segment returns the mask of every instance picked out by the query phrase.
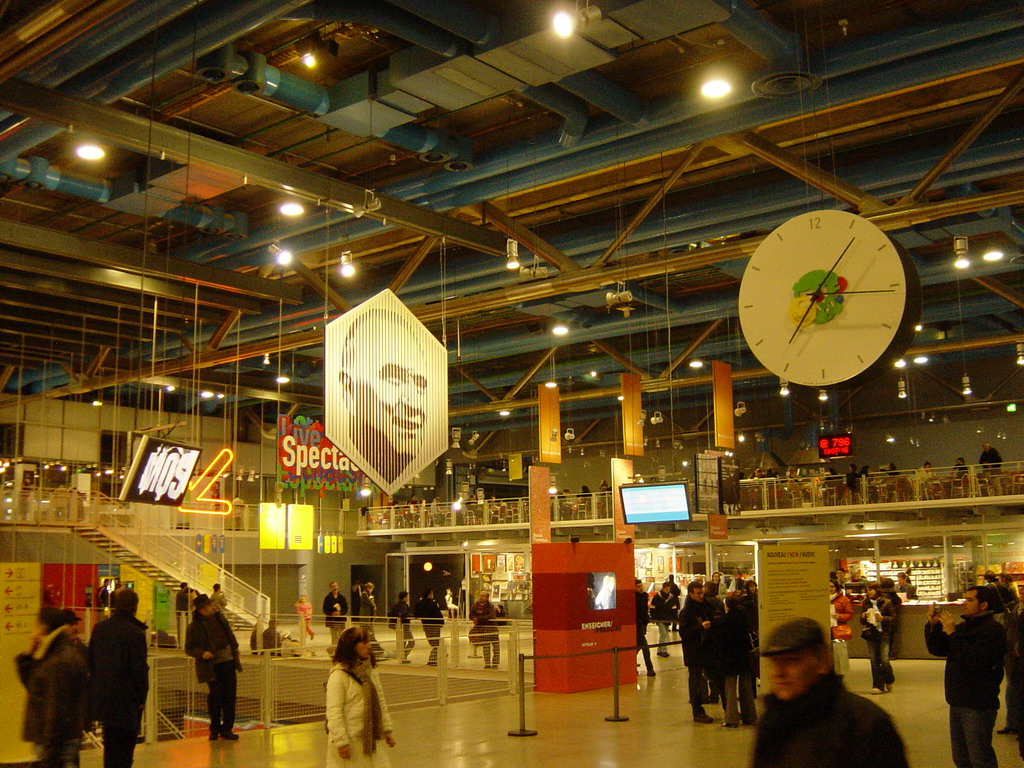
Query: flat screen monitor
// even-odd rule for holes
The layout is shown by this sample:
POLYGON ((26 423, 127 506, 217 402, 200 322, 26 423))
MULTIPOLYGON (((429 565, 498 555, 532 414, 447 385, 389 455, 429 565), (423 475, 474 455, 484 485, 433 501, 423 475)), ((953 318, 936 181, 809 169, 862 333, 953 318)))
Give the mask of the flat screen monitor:
POLYGON ((610 610, 616 608, 616 574, 612 572, 593 572, 588 574, 588 587, 587 591, 588 607, 593 610, 610 610))
POLYGON ((690 521, 691 516, 685 483, 674 482, 672 483, 649 483, 622 485, 620 489, 625 524, 669 523, 690 521))

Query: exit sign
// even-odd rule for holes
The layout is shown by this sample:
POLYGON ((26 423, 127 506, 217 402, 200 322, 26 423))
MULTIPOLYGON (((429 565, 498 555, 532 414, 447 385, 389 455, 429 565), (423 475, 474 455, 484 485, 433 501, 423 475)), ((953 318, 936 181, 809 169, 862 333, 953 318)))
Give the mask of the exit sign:
POLYGON ((839 434, 823 435, 819 436, 817 441, 819 458, 824 459, 828 459, 852 456, 854 454, 852 436, 848 433, 839 434))

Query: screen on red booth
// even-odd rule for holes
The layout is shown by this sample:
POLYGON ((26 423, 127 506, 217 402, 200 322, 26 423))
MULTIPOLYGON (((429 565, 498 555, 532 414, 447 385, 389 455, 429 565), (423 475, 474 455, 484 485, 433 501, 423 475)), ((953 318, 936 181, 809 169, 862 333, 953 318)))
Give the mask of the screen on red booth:
POLYGON ((840 434, 822 435, 818 437, 817 443, 818 447, 819 458, 826 459, 850 456, 854 454, 852 436, 848 433, 842 433, 840 434))

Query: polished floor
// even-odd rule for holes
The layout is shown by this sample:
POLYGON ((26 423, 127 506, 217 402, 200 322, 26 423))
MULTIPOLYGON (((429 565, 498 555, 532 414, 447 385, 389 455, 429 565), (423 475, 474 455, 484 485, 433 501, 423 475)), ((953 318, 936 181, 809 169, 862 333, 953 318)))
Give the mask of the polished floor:
MULTIPOLYGON (((526 738, 511 738, 506 732, 518 726, 517 698, 502 697, 444 706, 399 711, 394 714, 397 745, 389 754, 395 768, 494 768, 500 766, 536 766, 632 768, 639 765, 714 768, 742 768, 749 764, 753 728, 723 729, 720 724, 702 725, 692 723, 686 703, 686 675, 677 654, 660 660, 657 678, 642 677, 636 686, 621 688, 621 713, 630 719, 626 722, 605 722, 613 707, 610 689, 573 695, 527 694, 527 722, 539 735, 526 738)), ((134 764, 140 768, 311 768, 323 766, 326 739, 322 722, 243 734, 236 743, 198 739, 139 746, 134 764)), ((911 766, 950 766, 947 709, 942 698, 942 661, 894 661, 897 682, 892 693, 871 698, 892 714, 903 737, 911 766)), ((864 694, 871 686, 866 660, 854 660, 846 682, 853 691, 864 694)), ((995 744, 1001 766, 1021 765, 1013 737, 995 735, 995 744)), ((103 764, 97 751, 82 754, 82 768, 94 768, 103 764)), ((721 718, 721 708, 709 707, 709 714, 721 718)), ((1002 712, 997 727, 1002 727, 1002 712)))

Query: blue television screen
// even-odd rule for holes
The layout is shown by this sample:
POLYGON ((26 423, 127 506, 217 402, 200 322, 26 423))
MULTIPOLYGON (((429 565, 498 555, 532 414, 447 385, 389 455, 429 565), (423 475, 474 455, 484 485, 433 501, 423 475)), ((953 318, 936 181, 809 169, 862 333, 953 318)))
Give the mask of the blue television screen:
POLYGON ((685 483, 645 483, 624 485, 620 487, 625 524, 665 523, 689 521, 691 517, 685 483))

